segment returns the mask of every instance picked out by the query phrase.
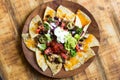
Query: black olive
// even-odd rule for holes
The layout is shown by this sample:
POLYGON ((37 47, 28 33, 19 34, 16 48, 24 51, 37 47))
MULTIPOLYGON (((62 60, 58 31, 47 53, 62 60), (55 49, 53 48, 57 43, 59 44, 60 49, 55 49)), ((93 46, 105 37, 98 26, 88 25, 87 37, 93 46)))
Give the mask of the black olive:
POLYGON ((38 25, 41 26, 42 24, 42 22, 40 21, 38 21, 38 25))
POLYGON ((79 40, 81 41, 82 43, 84 39, 83 38, 79 40))
POLYGON ((58 26, 61 26, 62 22, 61 23, 60 21, 58 26))
POLYGON ((39 34, 44 34, 44 32, 42 31, 40 31, 39 34))
POLYGON ((46 15, 46 18, 49 18, 50 16, 51 15, 46 15))
POLYGON ((62 58, 62 63, 65 64, 65 59, 62 58))
POLYGON ((58 64, 60 63, 57 57, 56 59, 55 57, 54 61, 57 65, 58 64))
POLYGON ((55 16, 54 19, 57 20, 58 20, 58 17, 55 16))

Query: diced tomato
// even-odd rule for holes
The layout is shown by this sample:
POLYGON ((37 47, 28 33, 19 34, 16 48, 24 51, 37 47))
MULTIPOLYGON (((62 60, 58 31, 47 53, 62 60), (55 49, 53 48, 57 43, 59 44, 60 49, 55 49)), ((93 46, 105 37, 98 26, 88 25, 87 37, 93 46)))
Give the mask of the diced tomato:
POLYGON ((54 51, 59 51, 59 46, 58 45, 54 45, 54 48, 53 46, 54 51))
POLYGON ((79 51, 80 51, 80 49, 78 45, 76 45, 76 50, 79 51))
POLYGON ((67 53, 67 50, 63 48, 63 49, 60 50, 64 53, 67 53))
POLYGON ((47 55, 52 53, 52 49, 50 47, 48 48, 44 51, 45 55, 46 53, 47 55))
POLYGON ((61 57, 65 59, 67 59, 67 55, 63 53, 61 53, 61 57))
POLYGON ((38 33, 39 35, 40 29, 39 27, 36 31, 37 35, 38 33))
POLYGON ((50 44, 52 48, 55 44, 56 45, 57 42, 53 40, 50 44))
POLYGON ((54 40, 49 43, 46 44, 48 45, 46 46, 51 47, 53 53, 58 54, 63 53, 61 52, 66 53, 67 52, 64 48, 64 46, 60 43, 58 43, 58 42, 54 40))
POLYGON ((47 47, 50 47, 50 43, 51 42, 47 43, 47 47))
POLYGON ((62 22, 61 26, 64 30, 65 25, 65 24, 66 23, 62 22))

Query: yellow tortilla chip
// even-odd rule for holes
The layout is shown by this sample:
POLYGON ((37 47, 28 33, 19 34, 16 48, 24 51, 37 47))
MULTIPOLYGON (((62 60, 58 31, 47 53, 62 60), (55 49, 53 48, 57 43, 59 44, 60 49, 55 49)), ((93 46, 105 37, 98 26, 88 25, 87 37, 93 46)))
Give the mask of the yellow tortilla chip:
POLYGON ((82 24, 79 17, 78 16, 77 14, 75 18, 75 24, 74 22, 75 26, 79 26, 77 27, 82 28, 82 24))
POLYGON ((87 51, 86 51, 82 53, 85 59, 85 62, 94 56, 95 56, 95 55, 94 51, 90 48, 88 48, 87 51))
POLYGON ((84 27, 90 23, 91 21, 89 17, 83 12, 80 10, 78 10, 76 14, 79 18, 83 27, 84 27))
POLYGON ((37 28, 39 27, 38 22, 42 22, 40 17, 41 16, 37 15, 31 20, 29 27, 29 33, 31 37, 31 38, 35 38, 38 34, 36 32, 37 28))
POLYGON ((79 67, 80 67, 81 63, 80 58, 77 54, 76 56, 72 57, 68 60, 65 61, 64 67, 66 71, 74 70, 75 69, 79 67))
POLYGON ((46 16, 48 15, 53 18, 54 18, 56 13, 52 8, 48 7, 47 7, 45 11, 43 20, 46 20, 46 16))
POLYGON ((41 71, 45 71, 48 67, 48 66, 44 57, 41 51, 37 49, 36 50, 36 59, 38 66, 43 70, 41 71))
MULTIPOLYGON (((84 32, 82 33, 81 38, 86 34, 86 32, 91 22, 91 19, 89 18, 89 16, 86 15, 85 13, 80 10, 77 11, 76 15, 80 18, 75 21, 79 22, 80 27, 82 25, 82 27, 84 32), (80 21, 77 21, 77 20, 80 20, 80 21), (81 25, 80 24, 81 24, 81 25)), ((76 22, 75 22, 76 23, 76 22)))
POLYGON ((75 18, 75 14, 67 8, 61 5, 57 8, 57 15, 56 13, 57 17, 58 17, 65 20, 73 22, 75 18))
POLYGON ((26 34, 22 34, 22 39, 23 37, 24 42, 27 47, 28 48, 33 51, 35 52, 36 48, 36 41, 35 43, 34 38, 33 40, 27 32, 26 34))
POLYGON ((81 51, 77 52, 76 56, 72 57, 68 60, 65 61, 64 67, 66 71, 68 71, 73 70, 78 68, 88 60, 94 56, 95 55, 94 51, 90 48, 88 48, 87 51, 83 52, 85 51, 81 51))
POLYGON ((47 59, 47 63, 53 74, 54 75, 58 73, 60 71, 62 67, 62 63, 57 64, 53 62, 49 62, 47 59))
POLYGON ((99 46, 99 42, 94 35, 90 34, 88 34, 88 38, 83 41, 83 43, 89 46, 90 47, 99 46))

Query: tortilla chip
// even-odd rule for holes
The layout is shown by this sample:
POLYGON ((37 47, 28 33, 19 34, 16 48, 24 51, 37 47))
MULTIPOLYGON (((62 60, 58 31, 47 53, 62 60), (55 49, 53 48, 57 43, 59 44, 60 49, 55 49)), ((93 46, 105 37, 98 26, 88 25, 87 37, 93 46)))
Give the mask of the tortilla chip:
POLYGON ((81 63, 80 58, 77 54, 75 57, 71 57, 70 59, 65 61, 64 67, 66 71, 74 70, 75 69, 79 67, 80 67, 81 63))
POLYGON ((88 44, 89 47, 92 47, 99 46, 99 42, 94 35, 90 34, 88 34, 88 38, 83 41, 84 44, 88 44))
POLYGON ((84 27, 92 22, 91 21, 90 19, 85 13, 80 10, 78 10, 76 14, 79 18, 81 22, 82 26, 83 27, 84 27))
POLYGON ((77 16, 79 15, 76 15, 75 20, 75 26, 79 26, 77 27, 82 28, 82 24, 79 17, 77 16))
POLYGON ((26 47, 35 52, 36 48, 36 41, 35 43, 34 38, 33 40, 27 32, 26 34, 22 34, 22 37, 26 46, 26 47))
MULTIPOLYGON (((85 35, 87 30, 91 22, 91 19, 89 18, 89 16, 86 15, 84 12, 82 12, 81 10, 78 10, 76 14, 80 18, 75 21, 79 22, 79 26, 81 24, 84 32, 82 33, 81 38, 83 38, 84 35, 85 35), (77 20, 80 20, 80 21, 77 21, 77 20), (80 23, 81 22, 81 23, 80 23)), ((76 23, 76 22, 75 22, 76 23)))
POLYGON ((46 16, 48 15, 53 18, 54 18, 56 13, 52 8, 48 7, 47 7, 45 11, 43 20, 46 20, 46 16))
POLYGON ((54 75, 58 73, 60 71, 62 67, 62 63, 57 64, 53 62, 49 62, 47 59, 47 63, 53 74, 54 75))
POLYGON ((29 27, 29 33, 31 37, 31 38, 35 38, 38 34, 36 32, 37 28, 39 27, 38 22, 42 22, 42 21, 39 15, 36 15, 31 21, 29 27))
POLYGON ((67 59, 64 65, 65 70, 68 71, 76 69, 80 67, 82 63, 83 65, 84 63, 95 55, 94 51, 90 48, 88 48, 87 51, 83 52, 85 51, 81 51, 77 52, 77 53, 75 57, 71 57, 68 61, 67 59))
POLYGON ((57 17, 58 17, 65 20, 73 22, 75 18, 75 14, 67 8, 61 5, 57 8, 57 15, 56 13, 57 17))
POLYGON ((36 59, 38 66, 43 70, 41 71, 45 71, 48 67, 48 66, 44 57, 42 54, 42 52, 40 50, 36 49, 36 59))
POLYGON ((95 56, 95 55, 94 51, 90 48, 88 48, 88 50, 82 53, 85 58, 85 62, 94 56, 95 56))

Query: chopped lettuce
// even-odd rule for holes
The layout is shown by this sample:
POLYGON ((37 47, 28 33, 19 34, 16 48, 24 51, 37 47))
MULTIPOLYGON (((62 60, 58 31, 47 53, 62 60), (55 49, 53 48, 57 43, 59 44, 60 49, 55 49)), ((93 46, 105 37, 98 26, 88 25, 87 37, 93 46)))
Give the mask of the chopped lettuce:
POLYGON ((46 37, 48 42, 49 42, 53 39, 51 39, 50 34, 45 34, 46 37))
POLYGON ((71 57, 77 56, 75 55, 77 54, 75 49, 71 49, 70 52, 71 57))
POLYGON ((82 28, 77 28, 76 31, 77 34, 81 34, 83 30, 82 28))
POLYGON ((44 57, 47 61, 47 56, 48 55, 44 54, 44 57))
POLYGON ((49 25, 46 23, 44 23, 44 26, 46 30, 49 30, 49 25))
POLYGON ((46 44, 39 44, 37 45, 40 50, 43 51, 46 49, 46 44))
POLYGON ((48 20, 48 22, 53 22, 54 21, 53 18, 49 17, 48 20))

